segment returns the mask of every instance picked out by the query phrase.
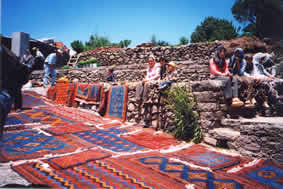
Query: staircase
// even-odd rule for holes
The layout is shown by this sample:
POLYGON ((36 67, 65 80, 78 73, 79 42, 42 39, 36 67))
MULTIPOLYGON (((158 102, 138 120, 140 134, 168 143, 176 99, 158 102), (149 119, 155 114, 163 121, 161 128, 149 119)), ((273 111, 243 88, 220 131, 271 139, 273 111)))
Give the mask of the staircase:
POLYGON ((79 55, 77 54, 73 56, 72 56, 69 61, 67 65, 74 68, 78 62, 78 61, 80 57, 80 53, 79 55))

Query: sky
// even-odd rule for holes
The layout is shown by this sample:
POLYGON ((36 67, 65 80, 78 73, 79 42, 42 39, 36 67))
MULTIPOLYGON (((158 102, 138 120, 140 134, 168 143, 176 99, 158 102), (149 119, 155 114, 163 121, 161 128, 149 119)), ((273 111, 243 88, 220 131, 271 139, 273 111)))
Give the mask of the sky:
POLYGON ((153 33, 158 40, 164 40, 172 44, 178 44, 180 37, 184 36, 190 39, 191 34, 195 29, 206 17, 211 16, 222 18, 232 21, 235 26, 239 25, 231 13, 231 8, 235 0, 133 0, 38 0, 2 0, 1 11, 1 33, 5 36, 11 36, 13 32, 22 32, 29 33, 31 38, 36 39, 55 37, 55 41, 61 41, 70 48, 70 43, 75 40, 87 41, 92 33, 108 37, 111 42, 119 43, 117 42, 127 39, 132 40, 130 47, 133 47, 144 42, 149 42, 153 33))

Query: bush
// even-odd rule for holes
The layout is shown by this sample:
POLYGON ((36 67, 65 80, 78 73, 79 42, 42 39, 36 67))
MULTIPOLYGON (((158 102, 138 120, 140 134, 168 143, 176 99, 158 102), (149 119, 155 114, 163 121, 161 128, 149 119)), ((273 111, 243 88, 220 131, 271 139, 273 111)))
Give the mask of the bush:
POLYGON ((65 65, 59 68, 60 69, 70 69, 70 66, 69 65, 65 65))
POLYGON ((96 58, 92 58, 94 59, 90 59, 85 61, 82 60, 77 63, 81 65, 84 64, 90 64, 97 63, 97 59, 96 58))
POLYGON ((168 98, 166 98, 166 110, 174 113, 175 117, 174 119, 174 123, 175 127, 173 129, 174 137, 188 141, 191 140, 196 143, 202 142, 201 141, 202 137, 202 133, 198 122, 198 113, 193 109, 197 107, 192 94, 191 88, 183 88, 176 86, 178 87, 171 87, 167 92, 168 98))

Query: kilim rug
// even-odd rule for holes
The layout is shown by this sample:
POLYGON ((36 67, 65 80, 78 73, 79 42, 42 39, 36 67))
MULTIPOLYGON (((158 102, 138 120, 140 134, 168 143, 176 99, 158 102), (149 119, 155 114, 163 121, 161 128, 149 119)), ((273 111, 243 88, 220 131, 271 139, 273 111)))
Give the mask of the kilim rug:
POLYGON ((181 143, 181 141, 179 141, 172 136, 168 134, 164 133, 158 133, 154 135, 152 132, 145 131, 141 131, 132 135, 121 135, 121 137, 136 144, 149 148, 154 149, 158 149, 168 147, 171 145, 177 145, 181 143))
POLYGON ((28 107, 28 108, 41 105, 45 105, 45 102, 39 97, 34 96, 30 94, 25 94, 25 93, 21 96, 23 96, 23 107, 28 107))
POLYGON ((65 169, 57 170, 52 167, 44 168, 40 162, 34 163, 28 163, 16 166, 12 166, 13 169, 32 183, 37 184, 46 184, 53 188, 91 188, 126 189, 130 189, 134 188, 139 189, 141 188, 146 189, 154 189, 152 188, 160 189, 171 188, 178 189, 180 188, 185 189, 184 184, 179 183, 174 180, 168 181, 168 177, 161 174, 151 173, 147 170, 138 169, 134 169, 135 167, 124 166, 120 166, 119 161, 113 159, 109 160, 101 160, 91 161, 78 166, 73 167, 65 169))
POLYGON ((57 100, 56 99, 56 85, 49 87, 49 88, 47 92, 47 98, 53 101, 57 100))
POLYGON ((67 93, 67 100, 66 105, 70 107, 72 107, 75 103, 76 91, 77 87, 77 83, 70 83, 69 86, 67 93))
POLYGON ((99 130, 98 129, 96 130, 86 131, 75 133, 72 134, 88 142, 88 143, 97 145, 109 150, 116 152, 130 152, 142 150, 143 150, 147 149, 143 147, 135 144, 117 136, 109 133, 107 131, 99 130))
POLYGON ((77 85, 76 96, 77 97, 83 99, 87 99, 88 93, 88 91, 89 87, 88 89, 89 84, 87 83, 80 83, 77 85))
POLYGON ((240 170, 239 172, 235 173, 236 174, 244 178, 248 181, 254 180, 257 183, 254 188, 269 188, 267 187, 274 188, 283 188, 283 168, 278 165, 277 165, 271 161, 266 161, 262 160, 262 161, 255 165, 251 167, 247 167, 240 170), (261 183, 262 184, 264 185, 262 187, 261 183))
POLYGON ((47 136, 42 134, 35 131, 27 130, 29 131, 23 131, 15 133, 5 133, 0 143, 1 149, 0 158, 0 162, 5 162, 13 160, 30 159, 44 156, 45 154, 56 153, 65 153, 75 151, 75 147, 70 145, 59 139, 52 136, 47 136))
POLYGON ((195 145, 191 146, 190 148, 171 153, 171 155, 185 161, 204 167, 208 167, 214 170, 222 169, 228 167, 238 164, 240 161, 240 157, 238 156, 232 156, 209 150, 205 146, 195 144, 195 145))
POLYGON ((95 127, 93 127, 81 124, 69 124, 71 125, 67 125, 61 126, 51 127, 44 129, 43 130, 54 135, 61 135, 69 133, 79 132, 82 131, 86 131, 95 129, 95 127))
POLYGON ((67 99, 68 95, 69 83, 57 83, 56 86, 56 98, 55 103, 58 104, 67 105, 67 99))
POLYGON ((88 94, 86 100, 90 101, 99 102, 100 99, 101 85, 97 84, 91 84, 90 86, 89 84, 88 90, 88 94))
POLYGON ((117 135, 120 134, 125 134, 131 132, 137 131, 137 128, 135 128, 130 126, 128 127, 114 127, 103 129, 106 131, 111 134, 117 135))
POLYGON ((96 150, 91 150, 74 154, 66 156, 56 157, 58 158, 52 158, 48 160, 49 162, 54 168, 59 169, 64 169, 80 165, 86 163, 90 161, 103 159, 111 156, 111 154, 110 154, 98 149, 94 149, 96 150))
POLYGON ((118 86, 112 86, 110 89, 108 96, 108 102, 106 111, 105 116, 106 117, 119 120, 121 121, 125 121, 126 119, 127 108, 128 92, 128 86, 126 85, 122 85, 118 86))
POLYGON ((62 106, 49 107, 45 106, 47 107, 42 107, 41 109, 52 113, 57 115, 58 116, 66 118, 64 119, 72 120, 76 122, 82 123, 86 123, 87 122, 93 124, 104 124, 109 123, 109 120, 106 120, 102 117, 93 113, 83 111, 79 109, 70 108, 62 106))
MULTIPOLYGON (((170 180, 176 180, 185 184, 194 184, 196 188, 203 188, 201 189, 210 188, 226 188, 232 189, 249 188, 253 188, 253 182, 247 182, 243 180, 236 176, 222 172, 208 172, 210 171, 194 168, 193 168, 181 162, 175 161, 164 155, 141 154, 137 154, 136 157, 130 159, 125 159, 129 162, 132 161, 139 164, 145 168, 149 168, 154 170, 150 172, 155 172, 155 171, 168 176, 170 180)), ((123 160, 124 158, 121 156, 119 160, 123 160)))

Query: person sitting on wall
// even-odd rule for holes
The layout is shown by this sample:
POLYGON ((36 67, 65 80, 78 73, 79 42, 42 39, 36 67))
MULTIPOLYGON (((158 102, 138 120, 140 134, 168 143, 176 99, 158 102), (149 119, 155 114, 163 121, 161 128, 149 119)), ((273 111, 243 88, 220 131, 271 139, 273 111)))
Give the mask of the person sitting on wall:
POLYGON ((111 68, 107 69, 107 74, 106 81, 111 82, 115 82, 115 79, 114 68, 111 68))
POLYGON ((172 61, 168 63, 168 68, 166 74, 166 76, 160 84, 159 90, 160 89, 162 90, 166 89, 171 86, 172 83, 177 81, 177 73, 176 69, 177 65, 172 61))
POLYGON ((136 102, 137 104, 141 104, 143 102, 148 102, 150 103, 154 99, 156 94, 154 94, 153 90, 150 89, 155 88, 157 83, 158 82, 155 82, 160 80, 160 65, 155 62, 155 57, 152 55, 151 54, 148 58, 148 64, 146 76, 144 80, 136 86, 136 102))
POLYGON ((224 95, 226 102, 227 106, 231 105, 233 107, 239 107, 243 105, 244 104, 238 97, 238 84, 236 78, 233 77, 233 74, 230 73, 228 67, 228 62, 225 58, 226 49, 222 46, 220 46, 219 48, 218 46, 215 56, 210 61, 210 70, 211 78, 214 79, 222 81, 222 82, 224 86, 224 95))
POLYGON ((270 61, 269 57, 267 53, 256 53, 252 58, 250 57, 247 58, 248 62, 246 70, 245 75, 249 77, 255 81, 255 88, 253 93, 255 97, 257 102, 263 105, 263 107, 268 108, 271 106, 275 106, 277 102, 278 97, 279 97, 276 87, 278 88, 282 84, 281 80, 275 78, 274 76, 267 72, 263 66, 264 61, 270 61))
POLYGON ((47 56, 44 63, 44 77, 43 81, 44 87, 47 87, 49 78, 49 74, 51 74, 51 84, 52 86, 55 85, 56 79, 57 74, 55 69, 56 61, 59 56, 61 56, 61 50, 57 50, 56 53, 52 53, 47 56))
POLYGON ((167 59, 166 59, 162 57, 159 59, 160 65, 160 78, 161 80, 165 78, 166 73, 167 59))

